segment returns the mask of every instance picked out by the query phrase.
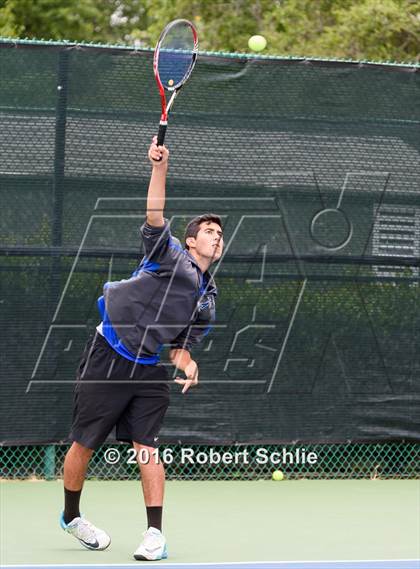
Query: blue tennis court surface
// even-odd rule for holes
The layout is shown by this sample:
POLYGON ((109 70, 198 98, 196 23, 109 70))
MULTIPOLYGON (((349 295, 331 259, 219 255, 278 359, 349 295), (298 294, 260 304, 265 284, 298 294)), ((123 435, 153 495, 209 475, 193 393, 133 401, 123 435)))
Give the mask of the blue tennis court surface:
POLYGON ((155 562, 134 562, 130 564, 123 565, 111 564, 107 565, 93 564, 31 565, 3 565, 3 569, 65 569, 69 568, 120 569, 131 569, 135 566, 142 567, 152 567, 156 568, 161 566, 167 569, 420 569, 420 559, 404 560, 369 560, 347 561, 319 561, 315 562, 303 561, 295 561, 291 562, 283 561, 279 562, 219 563, 189 563, 185 564, 181 563, 155 562))

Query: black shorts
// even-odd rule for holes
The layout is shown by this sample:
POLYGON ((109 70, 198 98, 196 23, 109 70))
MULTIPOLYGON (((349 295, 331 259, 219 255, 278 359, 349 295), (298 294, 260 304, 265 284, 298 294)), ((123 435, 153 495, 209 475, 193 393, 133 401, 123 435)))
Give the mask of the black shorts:
POLYGON ((135 442, 157 448, 158 435, 169 403, 169 376, 163 365, 147 365, 135 364, 117 353, 97 331, 86 345, 78 370, 75 389, 72 427, 69 438, 88 448, 96 450, 105 440, 112 429, 116 425, 116 439, 126 442, 135 442))

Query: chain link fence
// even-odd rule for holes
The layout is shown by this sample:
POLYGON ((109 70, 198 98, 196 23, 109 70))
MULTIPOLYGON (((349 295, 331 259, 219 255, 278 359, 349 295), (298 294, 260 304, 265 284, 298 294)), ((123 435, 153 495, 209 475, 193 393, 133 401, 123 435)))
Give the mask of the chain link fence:
MULTIPOLYGON (((411 479, 420 477, 420 445, 413 443, 390 442, 374 444, 363 443, 295 445, 241 445, 219 446, 195 445, 169 445, 160 447, 159 455, 165 465, 167 480, 251 480, 271 478, 273 470, 282 470, 286 479, 347 479, 351 478, 390 479, 411 479)), ((5 446, 0 448, 1 465, 1 477, 7 479, 54 479, 62 477, 64 458, 69 445, 58 445, 38 446, 5 446)), ((155 460, 156 455, 135 457, 134 450, 127 445, 103 445, 94 454, 89 465, 88 478, 106 480, 125 480, 139 478, 139 473, 136 458, 140 461, 155 460)))

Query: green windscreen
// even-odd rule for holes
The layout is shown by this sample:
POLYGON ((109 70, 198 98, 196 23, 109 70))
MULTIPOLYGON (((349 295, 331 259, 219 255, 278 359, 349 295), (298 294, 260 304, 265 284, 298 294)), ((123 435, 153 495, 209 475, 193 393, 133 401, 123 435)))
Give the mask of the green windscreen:
MULTIPOLYGON (((193 216, 210 211, 222 216, 226 246, 222 261, 212 268, 218 288, 216 326, 193 354, 200 367, 200 386, 183 397, 176 385, 160 439, 167 443, 227 444, 330 443, 420 440, 420 67, 203 55, 199 56, 192 78, 179 95, 170 118, 166 141, 170 154, 165 215, 171 222, 172 233, 181 239, 186 225, 193 216)), ((0 47, 1 353, 1 442, 15 445, 66 441, 70 426, 75 373, 84 344, 99 322, 96 302, 106 281, 129 278, 143 256, 138 227, 143 223, 150 170, 146 152, 159 123, 160 103, 152 68, 152 52, 137 50, 3 42, 0 47)), ((161 361, 174 373, 165 350, 161 361)))

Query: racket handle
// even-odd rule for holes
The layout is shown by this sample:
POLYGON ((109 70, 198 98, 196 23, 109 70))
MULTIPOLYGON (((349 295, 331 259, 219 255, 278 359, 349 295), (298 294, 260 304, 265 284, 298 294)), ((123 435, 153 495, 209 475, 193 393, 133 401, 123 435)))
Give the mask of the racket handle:
POLYGON ((167 123, 165 122, 166 123, 161 122, 159 126, 158 134, 157 139, 157 144, 158 146, 162 146, 164 143, 165 136, 167 127, 167 123))

